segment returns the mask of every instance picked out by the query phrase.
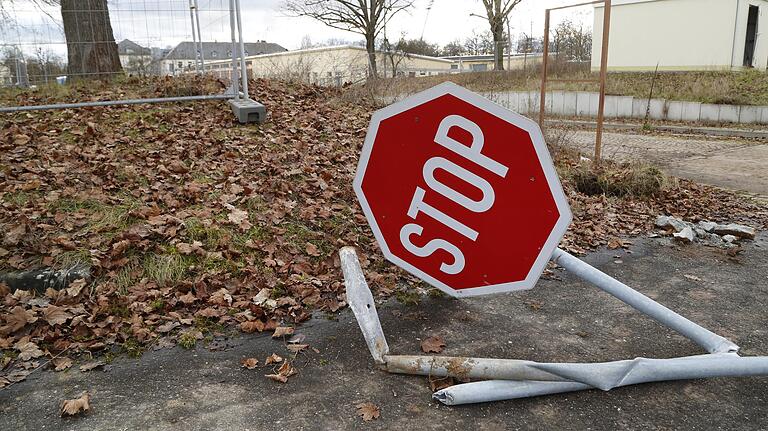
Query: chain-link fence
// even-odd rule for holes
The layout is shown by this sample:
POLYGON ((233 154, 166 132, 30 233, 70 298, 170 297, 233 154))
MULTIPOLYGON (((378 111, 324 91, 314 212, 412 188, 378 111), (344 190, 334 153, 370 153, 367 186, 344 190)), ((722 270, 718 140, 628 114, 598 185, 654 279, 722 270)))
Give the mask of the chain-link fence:
POLYGON ((226 82, 227 88, 205 85, 188 90, 186 94, 154 94, 138 91, 134 98, 122 95, 107 96, 105 100, 42 104, 36 102, 39 98, 32 97, 27 100, 15 98, 14 102, 0 101, 0 112, 107 105, 221 99, 247 100, 247 76, 239 72, 244 69, 244 57, 251 54, 281 51, 282 47, 262 41, 247 43, 243 40, 239 0, 16 0, 0 2, 0 87, 26 89, 39 93, 55 93, 69 85, 95 79, 119 80, 129 78, 147 78, 143 82, 152 83, 154 77, 181 77, 205 73, 206 62, 228 60, 225 68, 219 68, 216 76, 226 82))

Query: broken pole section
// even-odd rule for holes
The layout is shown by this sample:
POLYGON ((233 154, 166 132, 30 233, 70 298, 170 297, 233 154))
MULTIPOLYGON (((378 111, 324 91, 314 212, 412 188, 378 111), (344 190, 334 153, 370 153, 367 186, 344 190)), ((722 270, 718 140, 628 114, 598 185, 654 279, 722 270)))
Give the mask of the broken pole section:
POLYGON ((558 248, 553 254, 551 260, 574 275, 608 293, 646 315, 695 342, 711 353, 733 353, 738 351, 739 347, 731 341, 704 328, 662 305, 577 258, 558 248))

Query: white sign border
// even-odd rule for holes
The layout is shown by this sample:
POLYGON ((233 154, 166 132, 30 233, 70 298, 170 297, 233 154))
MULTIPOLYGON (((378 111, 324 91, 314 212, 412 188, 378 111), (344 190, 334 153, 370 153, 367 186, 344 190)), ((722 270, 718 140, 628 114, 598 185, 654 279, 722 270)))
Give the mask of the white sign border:
POLYGON ((353 183, 353 188, 376 239, 385 257, 391 262, 453 297, 468 297, 530 289, 534 287, 572 220, 572 213, 544 139, 543 134, 537 123, 528 118, 507 109, 491 101, 452 82, 445 82, 381 109, 373 113, 366 136, 353 183), (525 279, 521 281, 456 290, 438 280, 393 254, 385 241, 362 189, 362 184, 380 123, 384 120, 442 96, 450 94, 514 125, 529 133, 546 179, 559 212, 560 216, 525 279))

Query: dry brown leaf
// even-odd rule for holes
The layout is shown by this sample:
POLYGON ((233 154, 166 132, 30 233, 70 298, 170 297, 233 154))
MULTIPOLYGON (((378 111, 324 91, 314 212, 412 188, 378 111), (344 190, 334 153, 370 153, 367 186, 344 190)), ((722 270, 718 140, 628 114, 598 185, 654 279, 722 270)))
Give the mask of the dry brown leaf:
POLYGON ((65 308, 52 305, 48 305, 43 311, 43 318, 52 326, 59 325, 63 325, 69 319, 73 317, 65 308))
POLYGON ((230 212, 228 216, 228 220, 233 224, 238 226, 241 231, 247 231, 251 229, 252 225, 249 221, 249 217, 248 212, 243 210, 237 209, 233 207, 230 212))
POLYGON ((73 363, 72 359, 71 359, 67 357, 58 357, 56 358, 55 358, 51 361, 54 367, 55 372, 56 371, 62 371, 67 369, 71 367, 73 363))
POLYGON ((307 344, 289 344, 287 347, 288 350, 292 352, 297 353, 309 347, 309 345, 307 344))
POLYGON ((446 345, 444 339, 440 336, 431 336, 421 341, 421 348, 423 352, 428 353, 441 353, 446 345))
POLYGON ((265 365, 271 365, 269 364, 279 363, 283 361, 283 358, 274 353, 268 357, 265 361, 265 365))
POLYGON ((308 255, 316 257, 320 256, 321 254, 319 250, 315 245, 311 243, 307 243, 306 246, 305 250, 308 255))
POLYGON ((285 336, 293 335, 294 331, 294 327, 276 327, 274 332, 272 336, 272 338, 277 338, 285 336))
POLYGON ((69 287, 65 290, 68 296, 75 297, 79 295, 87 283, 85 279, 78 279, 69 284, 69 287))
POLYGON ((434 392, 450 387, 456 384, 454 379, 451 377, 442 377, 442 378, 430 376, 428 379, 429 381, 431 391, 434 392))
POLYGON ((259 361, 257 358, 245 358, 240 361, 242 367, 249 369, 253 369, 257 368, 259 361))
POLYGON ((240 323, 240 328, 243 332, 248 333, 261 332, 265 329, 265 324, 259 320, 253 321, 248 321, 240 323))
POLYGON ((369 421, 380 418, 380 408, 371 402, 367 402, 356 405, 358 415, 361 416, 364 421, 369 421))
POLYGON ((187 305, 188 305, 192 304, 198 300, 198 299, 191 291, 186 294, 179 297, 178 299, 183 303, 187 305))
POLYGON ((80 371, 83 372, 87 372, 103 366, 106 364, 102 361, 95 361, 83 365, 79 367, 80 371))
POLYGON ((282 383, 286 383, 288 379, 287 377, 279 374, 268 374, 264 376, 275 381, 282 383))
MULTIPOLYGON (((44 353, 35 343, 27 341, 21 341, 14 346, 20 353, 17 358, 22 361, 27 361, 31 359, 40 357, 44 355, 44 353)), ((23 337, 27 339, 29 337, 23 337)))
POLYGON ((284 361, 283 363, 278 370, 278 374, 282 375, 286 377, 290 377, 296 374, 297 374, 297 372, 293 366, 287 361, 284 361))
POLYGON ((25 310, 22 306, 15 306, 5 317, 5 325, 0 329, 0 333, 9 334, 19 330, 29 323, 33 323, 37 321, 37 317, 35 317, 33 312, 25 310))
POLYGON ((66 400, 63 401, 61 407, 61 416, 73 416, 78 414, 82 412, 87 412, 90 408, 90 396, 86 391, 80 397, 76 399, 66 400))

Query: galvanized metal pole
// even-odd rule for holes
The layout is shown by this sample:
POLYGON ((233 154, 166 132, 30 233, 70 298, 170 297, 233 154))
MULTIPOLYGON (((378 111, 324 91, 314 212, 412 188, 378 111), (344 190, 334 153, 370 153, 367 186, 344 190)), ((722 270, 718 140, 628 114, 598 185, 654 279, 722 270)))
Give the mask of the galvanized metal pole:
POLYGON ((91 107, 109 106, 130 105, 153 103, 185 102, 207 100, 219 100, 230 99, 232 95, 226 94, 220 94, 216 95, 209 95, 187 96, 160 98, 133 99, 109 101, 83 102, 76 103, 56 104, 6 107, 0 107, 0 113, 8 113, 30 111, 53 109, 69 109, 91 107))
POLYGON ((545 22, 543 46, 543 56, 541 78, 540 98, 539 117, 539 125, 542 130, 544 129, 544 123, 546 103, 547 72, 548 68, 549 46, 550 18, 550 11, 548 8, 545 12, 545 22))
POLYGON ((241 95, 239 89, 239 79, 237 73, 238 64, 236 59, 237 57, 236 52, 237 48, 236 31, 236 21, 235 14, 236 16, 235 0, 229 0, 230 10, 231 47, 232 66, 231 75, 231 84, 235 99, 240 99, 241 95))
POLYGON ((637 310, 685 336, 698 344, 711 353, 737 352, 739 347, 729 340, 712 332, 689 320, 593 267, 579 259, 560 249, 556 249, 551 259, 555 263, 561 266, 571 273, 619 299, 637 310))
POLYGON ((604 117, 606 84, 607 76, 609 42, 611 11, 611 0, 605 0, 604 3, 603 29, 602 38, 600 80, 599 102, 597 124, 596 138, 594 160, 598 163, 601 158, 604 117))
POLYGON ((196 23, 198 40, 199 44, 199 54, 201 69, 202 73, 205 73, 204 52, 203 40, 202 40, 200 24, 199 15, 198 0, 192 0, 194 3, 194 11, 196 23))
POLYGON ((195 67, 196 73, 200 73, 199 57, 198 46, 196 37, 195 24, 194 11, 194 7, 193 0, 189 0, 190 19, 191 25, 191 29, 193 45, 195 53, 195 67))
POLYGON ((540 364, 545 367, 558 367, 564 369, 564 375, 573 375, 572 381, 560 382, 526 380, 522 381, 508 380, 494 380, 457 385, 434 393, 434 398, 448 405, 464 404, 513 399, 599 388, 606 391, 619 387, 645 383, 723 377, 768 376, 768 357, 741 357, 736 354, 730 354, 715 354, 667 359, 652 359, 640 358, 630 361, 618 361, 627 364, 625 369, 616 369, 617 373, 604 373, 599 369, 609 363, 599 364, 540 364), (593 384, 590 379, 599 384, 593 384))
POLYGON ((249 99, 248 84, 248 77, 246 65, 245 55, 244 38, 242 30, 241 15, 240 0, 235 0, 237 27, 239 35, 240 59, 241 76, 243 93, 245 99, 249 99))

